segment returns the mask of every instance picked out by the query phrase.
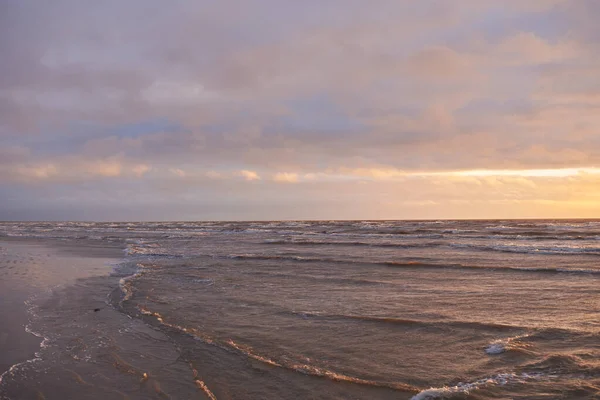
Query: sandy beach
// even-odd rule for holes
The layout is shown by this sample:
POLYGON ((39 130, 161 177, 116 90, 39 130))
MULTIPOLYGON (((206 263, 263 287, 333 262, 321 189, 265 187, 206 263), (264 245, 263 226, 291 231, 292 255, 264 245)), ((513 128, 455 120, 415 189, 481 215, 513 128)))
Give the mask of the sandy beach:
POLYGON ((3 381, 9 379, 8 369, 36 358, 36 354, 40 349, 43 337, 30 329, 31 314, 34 300, 50 295, 52 291, 74 284, 80 279, 96 276, 106 276, 111 272, 113 264, 123 256, 122 246, 84 240, 67 242, 58 240, 2 237, 0 241, 0 272, 2 276, 0 283, 0 321, 4 321, 0 327, 0 372, 3 381))

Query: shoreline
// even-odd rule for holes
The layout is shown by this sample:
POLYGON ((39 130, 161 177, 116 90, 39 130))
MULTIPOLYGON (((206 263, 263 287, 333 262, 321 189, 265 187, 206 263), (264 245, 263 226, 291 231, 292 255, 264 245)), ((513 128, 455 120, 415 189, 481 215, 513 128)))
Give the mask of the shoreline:
POLYGON ((107 243, 88 239, 76 240, 65 240, 21 237, 0 237, 0 273, 4 274, 0 286, 0 320, 7 321, 0 329, 0 386, 11 371, 20 366, 34 361, 46 340, 42 334, 31 331, 32 305, 38 298, 57 288, 62 288, 75 284, 78 279, 108 275, 114 270, 114 266, 125 257, 124 243, 107 243))
POLYGON ((9 236, 0 236, 0 245, 3 243, 18 243, 42 246, 51 248, 59 251, 63 253, 86 258, 110 258, 121 259, 125 257, 125 251, 126 247, 125 240, 119 241, 108 242, 104 240, 86 239, 72 239, 44 238, 9 236))

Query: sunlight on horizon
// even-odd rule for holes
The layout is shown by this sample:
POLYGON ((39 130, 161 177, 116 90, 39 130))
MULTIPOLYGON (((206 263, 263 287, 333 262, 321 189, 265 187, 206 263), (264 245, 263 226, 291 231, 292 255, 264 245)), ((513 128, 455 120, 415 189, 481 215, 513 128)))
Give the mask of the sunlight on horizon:
POLYGON ((484 169, 453 171, 444 172, 424 173, 424 175, 443 175, 460 176, 483 177, 538 177, 561 178, 577 176, 585 174, 590 174, 595 175, 600 174, 600 168, 592 167, 586 167, 582 168, 568 168, 546 169, 501 169, 497 170, 493 169, 488 170, 484 169))

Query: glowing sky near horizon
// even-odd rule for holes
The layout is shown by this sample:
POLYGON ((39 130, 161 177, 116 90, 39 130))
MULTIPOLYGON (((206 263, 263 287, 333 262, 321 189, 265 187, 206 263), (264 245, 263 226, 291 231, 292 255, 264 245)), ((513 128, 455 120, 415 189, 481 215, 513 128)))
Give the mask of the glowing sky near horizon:
POLYGON ((0 0, 0 219, 135 220, 541 218, 600 217, 600 23, 600 2, 593 0, 441 0, 311 1, 271 0, 175 1, 0 0))

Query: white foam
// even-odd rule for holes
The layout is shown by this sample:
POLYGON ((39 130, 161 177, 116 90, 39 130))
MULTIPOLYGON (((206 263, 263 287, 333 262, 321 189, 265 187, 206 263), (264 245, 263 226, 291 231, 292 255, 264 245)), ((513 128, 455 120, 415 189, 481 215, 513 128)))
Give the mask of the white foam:
POLYGON ((291 243, 291 241, 290 240, 282 239, 265 239, 264 242, 266 244, 282 244, 291 243))
POLYGON ((432 388, 424 390, 412 397, 411 400, 424 400, 445 399, 457 394, 469 394, 471 391, 479 389, 485 386, 502 386, 508 383, 521 382, 532 379, 538 379, 542 375, 534 374, 529 374, 523 373, 519 374, 511 373, 504 373, 484 378, 471 382, 461 382, 453 386, 446 386, 439 388, 432 388))
POLYGON ((600 248, 594 245, 571 245, 563 244, 559 246, 546 245, 544 246, 519 244, 515 243, 500 245, 494 245, 452 243, 448 245, 453 248, 466 249, 472 249, 484 251, 494 251, 511 253, 553 255, 551 254, 564 255, 600 255, 600 248))
POLYGON ((41 351, 46 348, 49 347, 50 339, 32 330, 29 324, 25 326, 25 331, 30 334, 39 338, 43 339, 40 345, 40 350, 34 354, 34 358, 25 360, 25 361, 12 365, 9 369, 0 375, 0 387, 1 387, 5 379, 10 376, 14 376, 18 372, 24 370, 34 363, 42 361, 41 355, 41 351))
POLYGON ((191 282, 204 284, 210 286, 214 284, 214 280, 212 279, 195 279, 191 282))
POLYGON ((516 336, 507 338, 498 339, 491 342, 485 350, 486 353, 490 355, 495 355, 503 353, 512 348, 516 347, 514 343, 520 339, 530 336, 528 335, 520 335, 516 336))
POLYGON ((51 340, 50 338, 45 336, 40 333, 36 332, 31 329, 30 325, 26 325, 25 327, 25 331, 30 334, 38 338, 42 339, 41 343, 40 344, 40 351, 36 352, 35 355, 36 358, 41 358, 41 350, 48 348, 50 344, 51 340))
POLYGON ((30 359, 13 365, 6 371, 0 375, 0 386, 1 388, 3 382, 6 377, 10 376, 14 376, 18 371, 26 369, 29 365, 37 362, 41 361, 41 358, 37 357, 36 358, 30 359))
POLYGON ((499 342, 494 342, 489 345, 485 350, 486 353, 492 355, 500 354, 506 351, 505 343, 499 342))
POLYGON ((119 303, 121 306, 125 302, 131 299, 133 293, 131 281, 138 278, 142 276, 143 272, 137 272, 133 274, 125 277, 124 277, 119 280, 119 286, 121 291, 124 296, 119 303))

